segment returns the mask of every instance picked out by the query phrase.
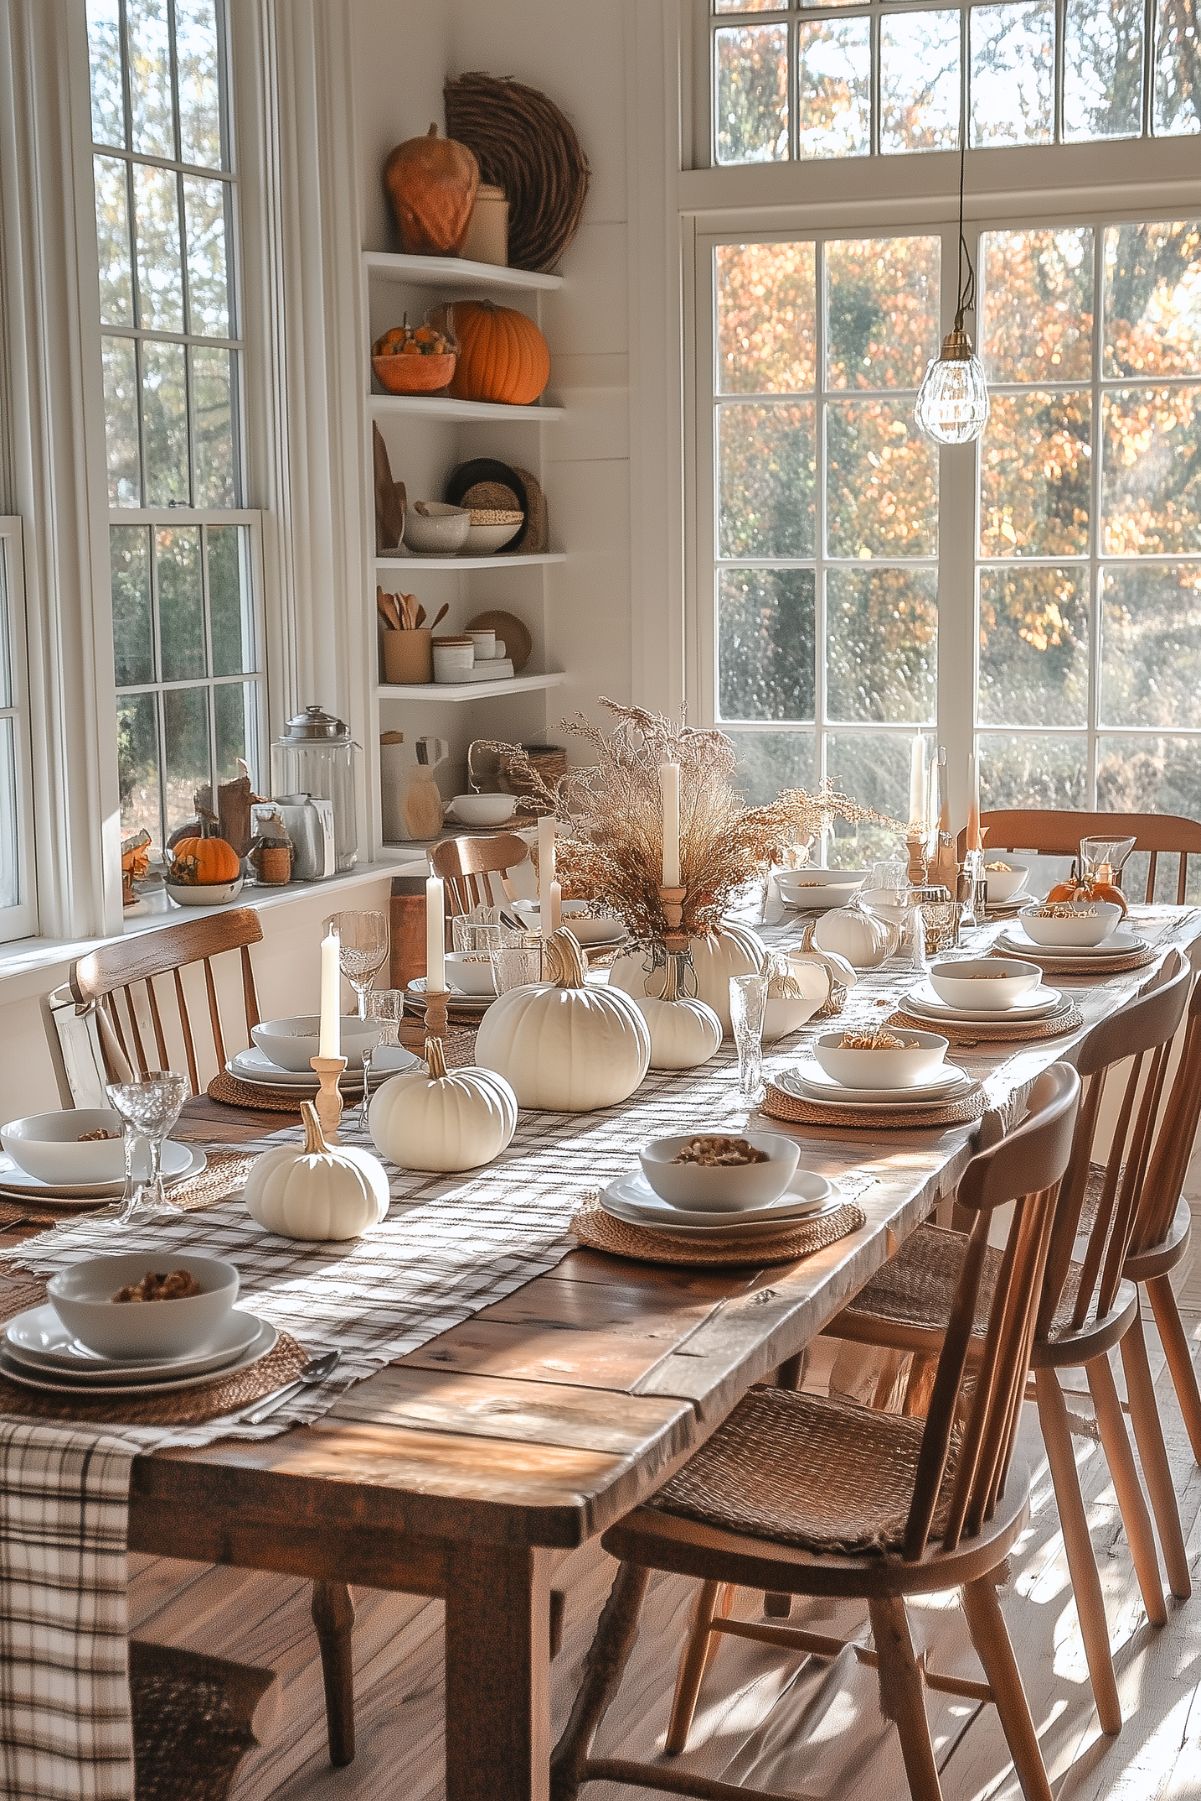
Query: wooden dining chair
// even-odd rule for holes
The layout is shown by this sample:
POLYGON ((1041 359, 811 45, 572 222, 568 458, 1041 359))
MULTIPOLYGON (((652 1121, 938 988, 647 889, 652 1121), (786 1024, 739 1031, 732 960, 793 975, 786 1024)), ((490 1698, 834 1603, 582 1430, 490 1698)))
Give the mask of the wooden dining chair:
POLYGON ((1038 1077, 1025 1121, 968 1163, 957 1196, 972 1223, 925 1420, 783 1388, 754 1388, 694 1456, 652 1498, 608 1531, 601 1542, 622 1563, 593 1642, 572 1714, 552 1761, 552 1801, 573 1801, 582 1781, 605 1780, 725 1801, 745 1791, 694 1773, 592 1753, 596 1731, 619 1683, 652 1570, 695 1576, 700 1583, 690 1635, 679 1668, 665 1750, 684 1751, 702 1680, 722 1634, 731 1634, 830 1659, 846 1648, 840 1640, 798 1626, 729 1618, 730 1586, 867 1601, 875 1648, 854 1646, 856 1656, 878 1668, 882 1709, 896 1723, 913 1801, 941 1801, 941 1792, 905 1604, 906 1596, 959 1590, 985 1681, 924 1673, 924 1682, 936 1689, 996 1704, 1026 1801, 1050 1801, 1050 1785, 996 1591, 1028 1510, 1029 1478, 1011 1460, 1062 1176, 1068 1165, 1081 1089, 1076 1070, 1060 1062, 1038 1077), (993 1216, 1015 1203, 996 1278, 984 1293, 993 1216), (964 1383, 981 1305, 988 1319, 971 1384, 964 1383))
MULTIPOLYGON (((1072 1445, 1071 1421, 1060 1378, 1069 1370, 1083 1371, 1149 1621, 1162 1626, 1167 1618, 1152 1527, 1108 1355, 1120 1346, 1128 1384, 1128 1405, 1172 1591, 1183 1599, 1192 1592, 1188 1560, 1140 1319, 1138 1290, 1124 1271, 1158 1168, 1166 1168, 1174 1119, 1162 1106, 1172 1045, 1189 999, 1192 970, 1179 952, 1172 952, 1148 987, 1090 1034, 1076 1057, 1084 1088, 1070 1169, 1065 1177, 1038 1315, 1033 1353, 1034 1390, 1098 1714, 1104 1733, 1118 1733, 1122 1720, 1101 1586, 1072 1445), (1102 1161, 1097 1157, 1107 1083, 1120 1088, 1112 1131, 1102 1161)), ((914 1354, 916 1371, 938 1355, 957 1302, 961 1268, 971 1249, 970 1235, 924 1224, 830 1324, 829 1333, 845 1340, 914 1354)), ((989 1252, 982 1293, 1001 1277, 1001 1255, 989 1252)), ((989 1315, 982 1305, 976 1322, 975 1345, 983 1348, 989 1315)))
POLYGON ((232 1793, 240 1766, 251 1750, 268 1742, 277 1729, 281 1711, 281 1685, 273 1671, 146 1641, 130 1640, 129 1669, 137 1801, 220 1801, 232 1793))
POLYGON ((510 879, 511 870, 530 859, 529 845, 514 833, 501 833, 490 836, 461 836, 441 841, 430 850, 429 858, 432 872, 445 880, 447 915, 463 914, 479 906, 491 907, 511 902, 518 897, 510 879))
POLYGON ((1136 851, 1148 854, 1144 899, 1148 904, 1154 900, 1160 857, 1176 857, 1175 901, 1184 905, 1188 885, 1189 857, 1201 855, 1201 821, 1175 815, 1104 813, 1027 809, 985 811, 981 816, 986 855, 996 850, 1052 856, 1078 857, 1080 839, 1087 836, 1134 836, 1136 851))

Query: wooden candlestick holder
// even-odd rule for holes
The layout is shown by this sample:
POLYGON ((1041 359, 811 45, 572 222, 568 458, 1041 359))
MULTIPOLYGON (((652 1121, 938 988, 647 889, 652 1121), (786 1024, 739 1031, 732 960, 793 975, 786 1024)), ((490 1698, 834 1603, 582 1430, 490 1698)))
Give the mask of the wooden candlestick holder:
POLYGON ((337 1139, 343 1111, 343 1104, 339 1085, 341 1077, 347 1066, 347 1059, 343 1057, 329 1058, 317 1056, 310 1059, 310 1066, 318 1076, 320 1086, 313 1104, 326 1139, 331 1143, 337 1139))
POLYGON ((687 891, 685 887, 660 886, 660 892, 666 925, 663 937, 664 946, 669 955, 686 951, 689 943, 688 935, 681 929, 683 904, 687 891))
POLYGON ((448 992, 432 993, 426 992, 424 1015, 425 1033, 427 1037, 442 1039, 446 1036, 448 1016, 448 992))
POLYGON ((927 885, 928 860, 926 851, 924 834, 911 830, 906 840, 908 859, 908 879, 911 886, 922 887, 927 885))

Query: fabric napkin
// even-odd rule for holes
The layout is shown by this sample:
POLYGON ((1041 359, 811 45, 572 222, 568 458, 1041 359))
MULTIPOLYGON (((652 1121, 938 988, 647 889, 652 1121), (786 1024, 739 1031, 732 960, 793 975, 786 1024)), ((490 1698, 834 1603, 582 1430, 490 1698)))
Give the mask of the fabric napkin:
POLYGON ((12 1801, 129 1801, 134 1794, 134 1765, 129 1692, 126 1541, 131 1464, 138 1447, 115 1435, 59 1425, 0 1419, 0 1662, 0 1794, 12 1801))

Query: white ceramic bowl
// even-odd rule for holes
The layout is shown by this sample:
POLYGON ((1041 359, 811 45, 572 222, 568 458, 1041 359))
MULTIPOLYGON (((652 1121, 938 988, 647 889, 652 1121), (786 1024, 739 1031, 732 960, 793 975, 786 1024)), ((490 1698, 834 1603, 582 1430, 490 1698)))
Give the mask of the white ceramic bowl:
POLYGON ((1036 912, 1025 913, 1019 918, 1022 928, 1032 941, 1042 947, 1064 948, 1095 947, 1110 936, 1122 917, 1121 910, 1115 903, 1093 902, 1080 904, 1069 911, 1057 911, 1055 916, 1041 916, 1036 912))
POLYGON ((113 1109, 74 1109, 57 1111, 16 1119, 0 1128, 0 1144, 20 1169, 34 1178, 53 1185, 101 1183, 123 1179, 125 1169, 121 1119, 113 1109), (99 1129, 117 1133, 115 1138, 79 1143, 81 1134, 99 1129))
POLYGON ((765 1004, 762 1038, 765 1044, 774 1043, 803 1027, 816 1013, 821 1003, 818 999, 805 996, 773 996, 769 994, 765 1004))
POLYGON ((223 1260, 164 1248, 158 1251, 137 1251, 94 1256, 54 1275, 48 1283, 48 1296, 67 1329, 92 1350, 106 1357, 137 1360, 168 1358, 201 1351, 214 1339, 237 1299, 239 1278, 236 1268, 223 1260), (115 1302, 112 1297, 123 1287, 137 1282, 149 1271, 167 1272, 179 1269, 189 1271, 204 1291, 200 1295, 156 1302, 115 1302))
MULTIPOLYGON (((584 948, 603 943, 610 943, 625 931, 619 916, 609 914, 591 914, 588 910, 589 903, 577 900, 561 902, 561 924, 570 930, 584 948)), ((520 901, 513 902, 513 910, 532 932, 540 929, 541 911, 538 901, 520 901)))
POLYGON ((1041 984, 1043 972, 1037 964, 1010 959, 980 958, 937 961, 930 966, 929 979, 938 997, 949 1006, 975 1011, 1006 1011, 1041 984))
POLYGON ((180 906, 194 907, 224 904, 236 898, 242 890, 244 878, 240 877, 233 882, 220 884, 179 884, 166 881, 164 885, 168 896, 180 906))
POLYGON ((784 901, 792 906, 837 908, 845 904, 860 891, 866 878, 866 871, 837 870, 815 867, 803 867, 796 870, 780 870, 776 872, 777 887, 784 901))
POLYGON ((444 960, 446 977, 451 989, 461 993, 475 995, 492 995, 496 993, 493 966, 490 957, 481 953, 446 952, 444 960))
MULTIPOLYGON (((268 1059, 281 1068, 297 1072, 309 1072, 311 1059, 318 1054, 319 1032, 319 1016, 298 1016, 263 1023, 250 1028, 253 1041, 268 1059)), ((346 1057, 349 1069, 361 1068, 363 1047, 374 1047, 379 1041, 381 1029, 377 1022, 343 1015, 340 1020, 340 1054, 346 1057)))
POLYGON ((514 816, 516 809, 515 799, 511 795, 489 794, 462 794, 454 797, 450 805, 457 818, 464 824, 480 826, 504 824, 514 816))
POLYGON ((473 555, 489 555, 501 550, 520 534, 524 525, 524 514, 509 511, 508 517, 501 521, 471 517, 466 540, 467 553, 473 555))
POLYGON ((889 1031, 906 1042, 903 1049, 867 1049, 842 1047, 843 1029, 820 1034, 813 1043, 814 1057, 827 1076, 850 1089, 907 1089, 931 1080, 940 1072, 948 1046, 948 1040, 937 1033, 905 1027, 889 1031))
POLYGON ((403 540, 408 549, 419 554, 455 554, 466 544, 470 527, 469 510, 441 502, 428 501, 415 504, 406 510, 403 540), (428 511, 420 514, 416 509, 417 504, 423 505, 428 511))
POLYGON ((736 1166, 710 1167, 673 1161, 678 1151, 694 1138, 715 1135, 693 1132, 652 1140, 638 1153, 644 1176, 654 1192, 670 1204, 688 1209, 719 1211, 770 1204, 786 1191, 795 1174, 799 1158, 799 1143, 780 1134, 748 1131, 720 1136, 741 1136, 758 1149, 767 1153, 767 1161, 736 1166))
POLYGON ((986 866, 990 861, 1004 862, 1007 867, 1002 870, 985 869, 985 876, 989 901, 1003 905, 1016 898, 1023 890, 1029 878, 1029 867, 1020 861, 1001 854, 991 859, 985 851, 984 860, 986 866))

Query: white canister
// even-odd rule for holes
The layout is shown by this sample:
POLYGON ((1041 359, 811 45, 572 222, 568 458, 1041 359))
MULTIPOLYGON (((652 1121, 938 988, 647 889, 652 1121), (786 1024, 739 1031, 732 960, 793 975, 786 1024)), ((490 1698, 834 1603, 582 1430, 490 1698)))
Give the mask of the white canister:
POLYGON ((403 842, 407 837, 402 803, 409 765, 412 761, 412 753, 406 749, 403 733, 389 732, 380 735, 381 822, 384 841, 390 843, 403 842))
POLYGON ((454 683, 468 678, 474 665, 475 651, 471 638, 464 636, 448 636, 434 639, 432 649, 434 677, 435 683, 454 683))
POLYGON ((496 634, 494 629, 488 630, 471 629, 465 635, 473 642, 475 661, 490 660, 496 658, 496 634))
POLYGON ((508 202, 502 187, 482 183, 478 188, 465 240, 460 254, 467 260, 505 266, 508 262, 508 202))

